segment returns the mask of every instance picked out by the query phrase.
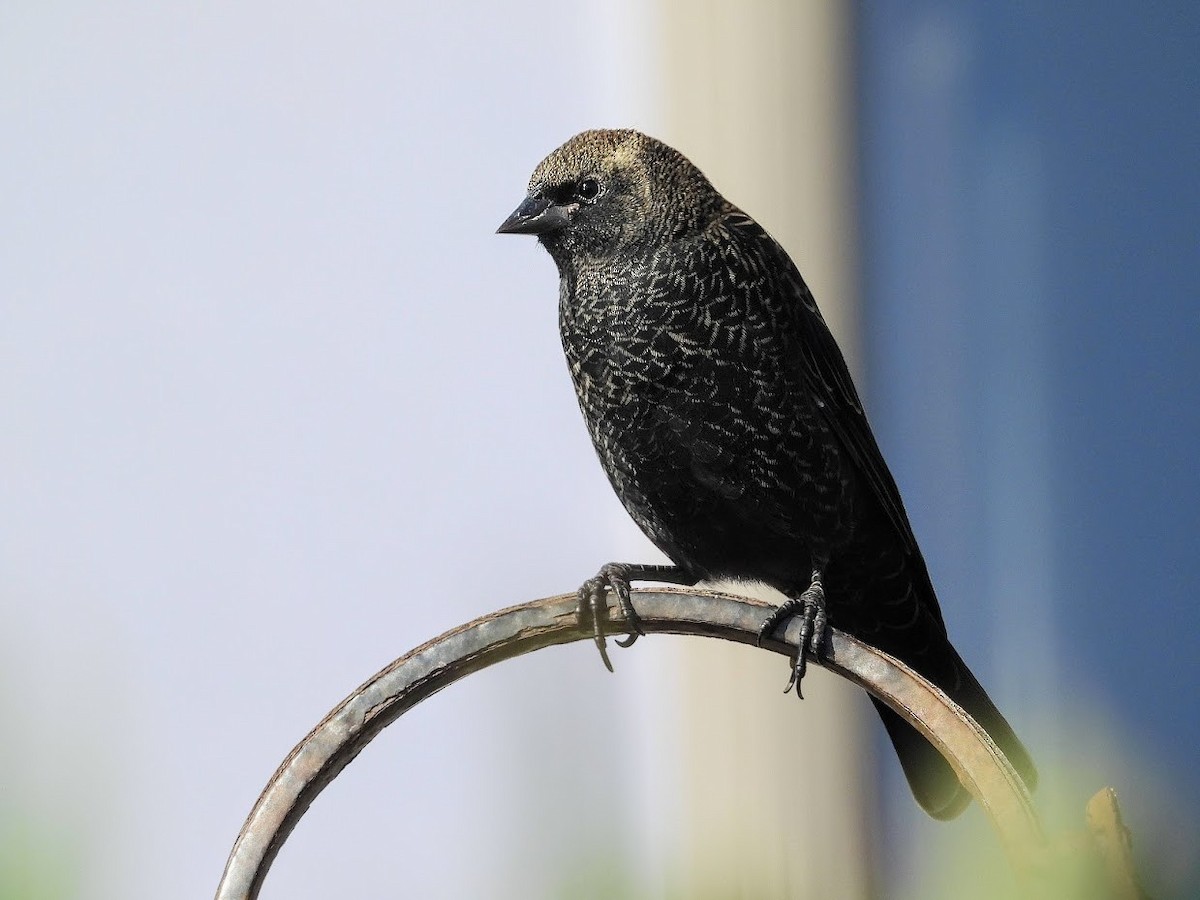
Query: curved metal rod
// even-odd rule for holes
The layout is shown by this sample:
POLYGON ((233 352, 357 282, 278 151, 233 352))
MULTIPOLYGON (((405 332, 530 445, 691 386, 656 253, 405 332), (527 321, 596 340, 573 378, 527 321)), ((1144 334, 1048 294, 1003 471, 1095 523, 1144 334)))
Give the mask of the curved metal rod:
MULTIPOLYGON (((400 657, 352 693, 303 739, 281 764, 258 799, 234 844, 216 895, 217 900, 254 900, 280 847, 314 799, 376 735, 414 705, 457 680, 500 661, 551 645, 591 639, 591 633, 580 629, 576 615, 578 596, 569 593, 501 610, 451 630, 400 657)), ((981 728, 943 693, 897 660, 843 633, 830 628, 826 668, 859 685, 891 707, 934 743, 990 817, 1008 856, 1019 875, 1029 876, 1043 854, 1045 841, 1030 798, 1020 778, 981 728)), ((754 645, 767 606, 761 601, 697 589, 642 589, 635 591, 636 606, 646 632, 703 635, 754 645)), ((794 654, 800 623, 791 623, 780 640, 765 641, 764 648, 782 654, 794 654)), ((620 613, 610 608, 609 633, 626 632, 620 613)))

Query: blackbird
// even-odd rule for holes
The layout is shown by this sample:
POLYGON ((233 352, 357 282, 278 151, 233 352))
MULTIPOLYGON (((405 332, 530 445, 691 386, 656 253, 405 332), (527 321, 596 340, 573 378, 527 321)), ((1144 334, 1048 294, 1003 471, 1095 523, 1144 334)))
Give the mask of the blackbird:
MULTIPOLYGON (((763 622, 760 640, 793 615, 802 621, 800 646, 787 687, 800 687, 808 657, 822 658, 827 625, 856 636, 906 663, 949 695, 987 731, 1032 790, 1037 775, 1028 753, 951 644, 930 578, 892 475, 877 445, 844 358, 801 275, 783 248, 754 220, 724 198, 681 153, 635 130, 587 130, 566 142, 536 166, 524 200, 498 231, 535 235, 559 268, 559 329, 571 377, 597 454, 616 493, 637 525, 674 563, 673 567, 610 563, 580 589, 580 617, 591 626, 607 666, 602 620, 608 591, 615 595, 631 628, 626 647, 642 631, 630 599, 630 581, 650 580, 688 585, 716 578, 766 582, 789 598, 763 622)), ((873 698, 919 805, 935 818, 953 818, 971 799, 941 754, 901 717, 873 698)))

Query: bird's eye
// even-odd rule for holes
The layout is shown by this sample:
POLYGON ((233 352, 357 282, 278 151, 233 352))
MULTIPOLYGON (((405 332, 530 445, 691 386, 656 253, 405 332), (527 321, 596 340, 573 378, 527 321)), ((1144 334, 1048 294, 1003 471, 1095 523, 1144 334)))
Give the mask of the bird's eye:
POLYGON ((598 181, 593 178, 586 178, 579 181, 576 187, 576 195, 582 200, 589 202, 595 199, 600 194, 600 186, 598 181))

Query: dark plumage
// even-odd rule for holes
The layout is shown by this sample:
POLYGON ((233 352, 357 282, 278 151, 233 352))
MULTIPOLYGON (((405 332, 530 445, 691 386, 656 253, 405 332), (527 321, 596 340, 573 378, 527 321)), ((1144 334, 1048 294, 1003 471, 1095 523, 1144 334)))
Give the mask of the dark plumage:
MULTIPOLYGON (((1036 775, 1028 754, 948 640, 939 605, 897 489, 869 427, 844 359, 801 276, 784 250, 755 221, 725 200, 693 165, 674 149, 632 130, 602 130, 577 135, 545 159, 531 177, 527 198, 499 231, 536 234, 559 268, 559 327, 569 367, 594 446, 617 494, 637 524, 673 561, 676 567, 607 566, 581 589, 581 616, 591 616, 601 648, 600 617, 589 612, 611 586, 636 632, 637 618, 628 600, 628 581, 647 578, 685 584, 716 577, 764 580, 792 599, 764 623, 764 635, 791 614, 801 615, 807 651, 820 655, 826 621, 903 660, 941 688, 976 718, 1032 787, 1036 775)), ((929 743, 893 712, 876 703, 918 802, 932 815, 950 819, 970 800, 949 766, 929 743)), ((802 678, 806 653, 801 649, 792 678, 802 678)))

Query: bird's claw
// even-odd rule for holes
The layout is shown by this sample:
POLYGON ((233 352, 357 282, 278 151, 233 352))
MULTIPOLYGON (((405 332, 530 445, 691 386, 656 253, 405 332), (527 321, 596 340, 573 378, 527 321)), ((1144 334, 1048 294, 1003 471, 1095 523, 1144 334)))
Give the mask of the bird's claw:
POLYGON ((802 682, 806 672, 808 655, 819 662, 825 657, 827 630, 827 618, 823 585, 815 580, 799 598, 789 598, 769 615, 760 628, 757 642, 759 646, 781 623, 795 615, 800 615, 800 632, 798 640, 798 647, 791 674, 784 690, 785 695, 795 687, 798 698, 803 699, 802 682))
POLYGON ((589 617, 594 642, 607 669, 612 673, 613 667, 607 651, 607 643, 603 623, 607 618, 606 592, 611 589, 632 632, 626 638, 616 639, 617 645, 626 648, 633 645, 638 637, 645 634, 640 619, 631 602, 630 567, 619 563, 611 563, 603 566, 595 577, 587 580, 578 590, 579 602, 578 614, 581 626, 586 627, 589 617))

